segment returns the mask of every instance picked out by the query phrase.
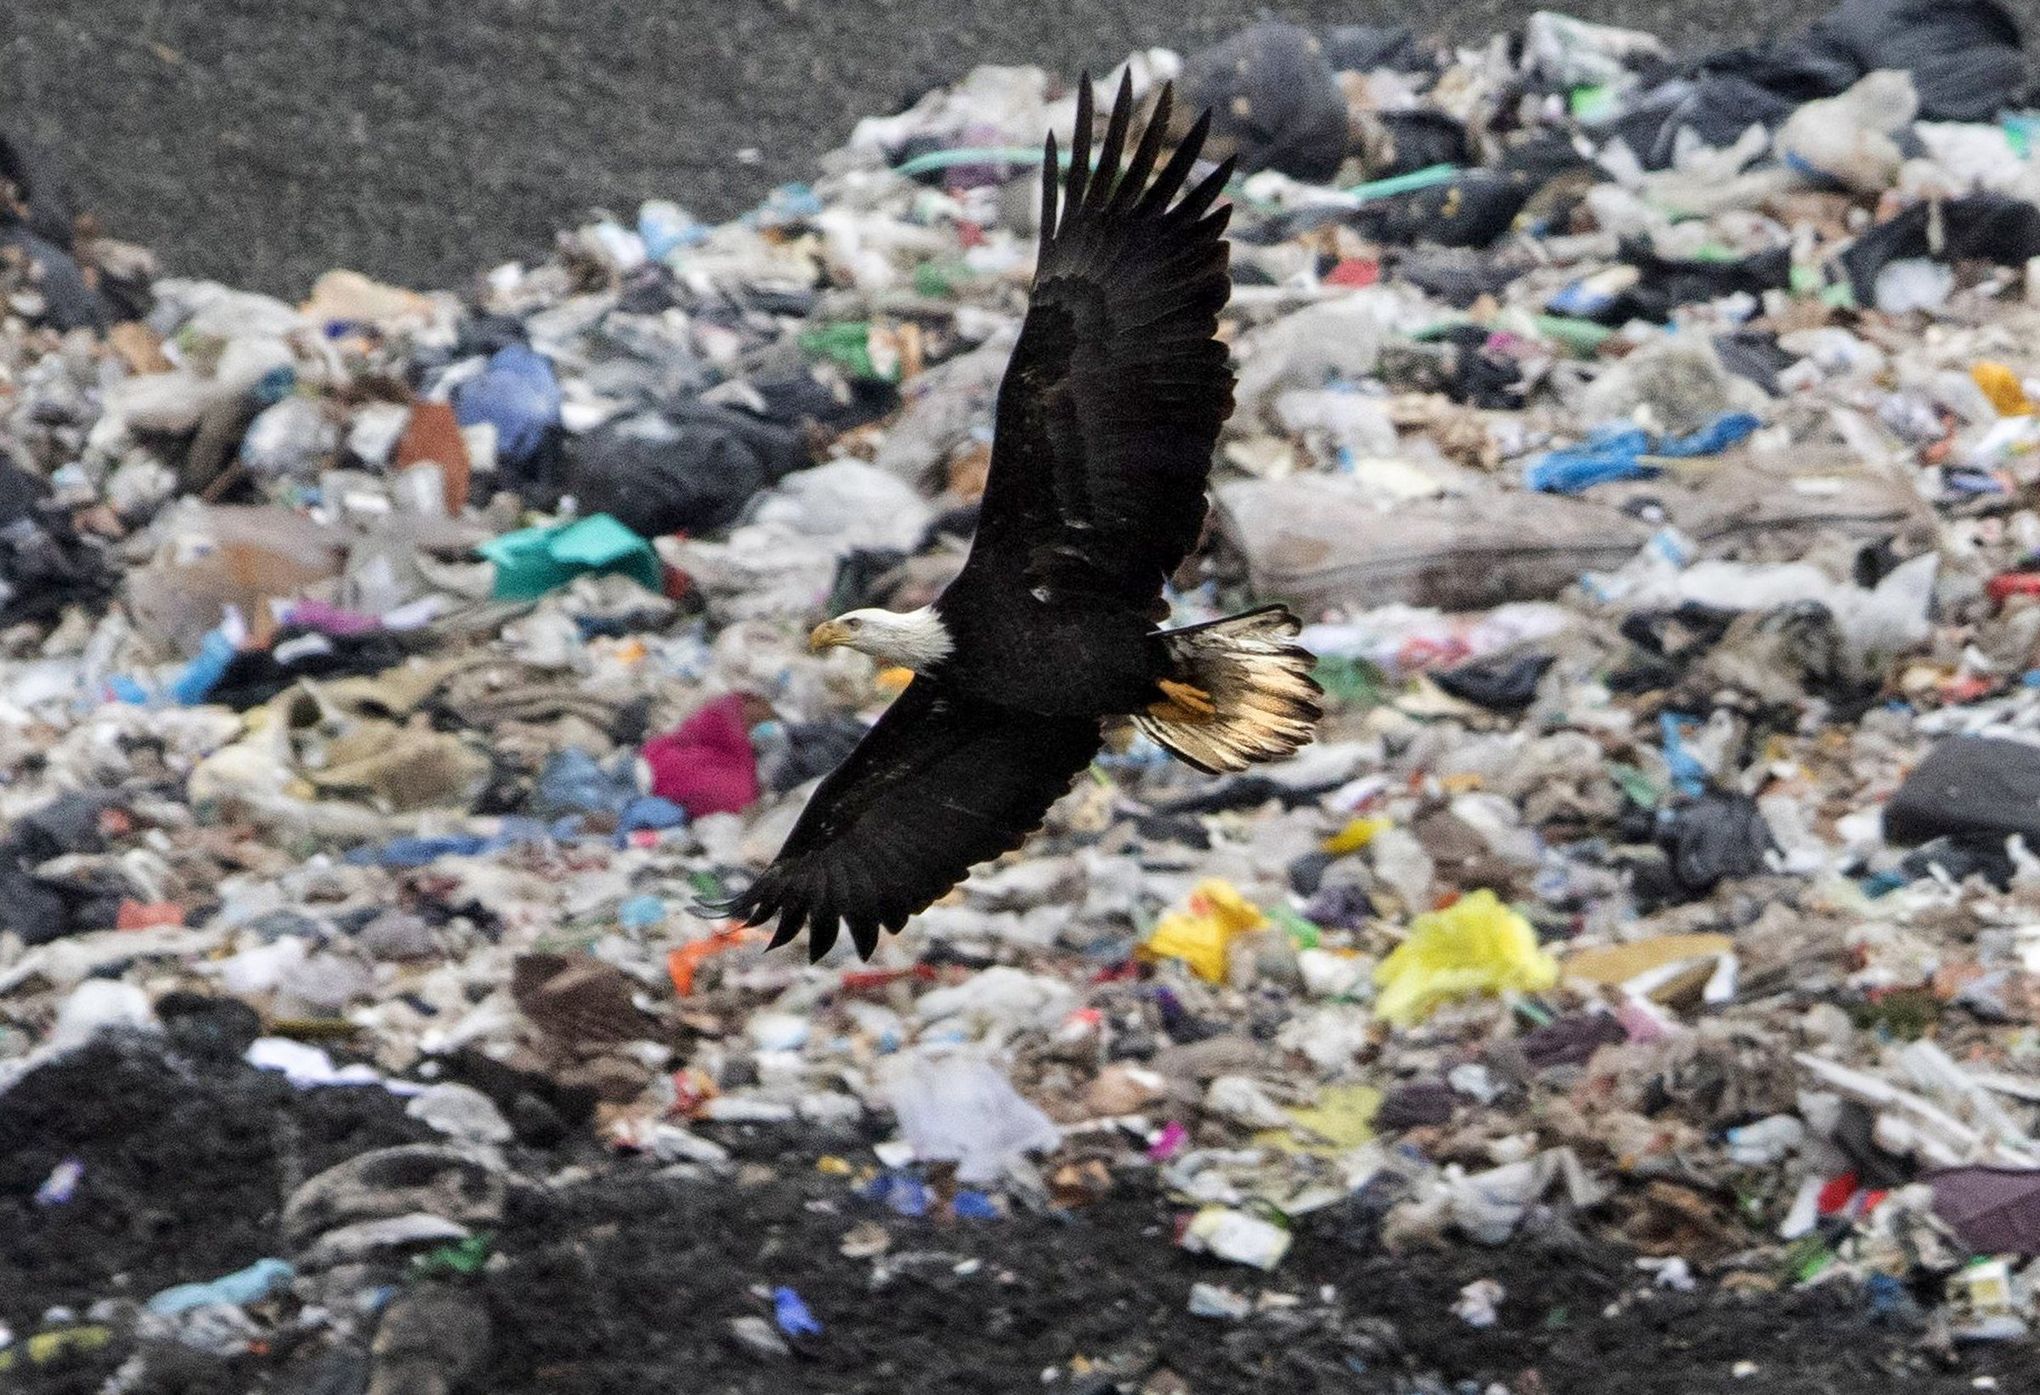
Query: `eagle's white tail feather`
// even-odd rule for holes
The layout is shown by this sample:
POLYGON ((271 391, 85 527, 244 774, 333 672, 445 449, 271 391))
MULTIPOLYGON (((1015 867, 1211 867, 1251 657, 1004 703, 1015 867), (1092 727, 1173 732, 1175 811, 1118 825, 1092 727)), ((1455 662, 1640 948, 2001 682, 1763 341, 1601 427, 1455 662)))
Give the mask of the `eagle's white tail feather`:
POLYGON ((1153 710, 1133 716, 1134 727, 1182 760, 1210 774, 1236 772, 1256 763, 1286 758, 1311 741, 1323 691, 1311 676, 1315 657, 1293 642, 1302 625, 1285 607, 1272 606, 1214 622, 1166 632, 1162 636, 1175 663, 1175 679, 1206 694, 1214 711, 1208 716, 1186 710, 1176 716, 1153 710))

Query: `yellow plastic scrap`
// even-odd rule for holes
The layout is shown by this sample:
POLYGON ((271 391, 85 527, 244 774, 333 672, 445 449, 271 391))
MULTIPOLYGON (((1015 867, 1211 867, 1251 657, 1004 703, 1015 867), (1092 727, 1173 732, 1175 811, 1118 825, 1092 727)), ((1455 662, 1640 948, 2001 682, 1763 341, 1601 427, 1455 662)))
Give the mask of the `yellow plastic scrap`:
POLYGON ((1320 1156, 1336 1156, 1362 1147, 1375 1137, 1373 1122, 1384 1098, 1380 1090, 1364 1084, 1329 1085, 1319 1093, 1315 1105, 1286 1111, 1294 1122, 1292 1130, 1267 1130, 1255 1136, 1256 1144, 1282 1151, 1320 1156), (1298 1132, 1308 1137, 1299 1141, 1298 1132))
POLYGON ((1403 1027, 1419 1022, 1445 1001, 1482 993, 1537 992, 1552 988, 1559 980, 1558 960, 1538 944, 1532 925, 1485 888, 1462 898, 1446 909, 1416 917, 1406 940, 1375 969, 1376 1015, 1403 1027))
POLYGON ((2002 417, 2016 417, 2034 414, 2035 408, 2025 391, 2020 377, 2007 365, 1991 361, 1981 361, 1972 366, 1972 378, 2002 417))
POLYGON ((1734 952, 1736 942, 1727 935, 1707 933, 1663 935, 1614 945, 1575 950, 1566 957, 1563 967, 1566 977, 1604 986, 1619 986, 1643 975, 1681 963, 1717 957, 1734 952))
POLYGON ((1337 833, 1324 840, 1321 846, 1325 853, 1336 856, 1343 856, 1364 849, 1382 832, 1392 825, 1390 820, 1378 817, 1355 817, 1337 833))
POLYGON ((0 1352, 0 1373, 13 1372, 22 1356, 31 1364, 45 1365, 62 1357, 105 1349, 112 1339, 112 1329, 98 1325, 83 1325, 38 1333, 19 1345, 0 1352))
POLYGON ((1226 979, 1228 946, 1238 935, 1265 927, 1269 922, 1259 909, 1243 898, 1228 881, 1214 878, 1199 883, 1191 892, 1186 910, 1172 911, 1162 916, 1140 952, 1149 959, 1179 959, 1205 980, 1216 983, 1226 979))

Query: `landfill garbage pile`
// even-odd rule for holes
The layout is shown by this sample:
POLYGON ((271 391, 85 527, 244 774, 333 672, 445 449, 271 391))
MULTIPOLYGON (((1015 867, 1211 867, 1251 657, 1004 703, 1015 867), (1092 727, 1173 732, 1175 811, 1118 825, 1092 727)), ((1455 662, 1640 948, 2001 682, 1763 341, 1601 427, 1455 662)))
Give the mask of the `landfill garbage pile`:
POLYGON ((1119 739, 1035 837, 860 961, 763 953, 763 936, 689 913, 758 870, 903 676, 802 644, 814 621, 854 606, 924 604, 960 566, 988 461, 993 397, 1025 303, 1043 132, 1069 148, 1073 87, 1039 69, 986 67, 856 130, 815 179, 718 228, 661 201, 563 233, 545 261, 495 268, 461 293, 417 293, 334 271, 300 305, 170 276, 72 211, 48 166, 8 146, 0 281, 0 1384, 60 1390, 1051 1390, 1632 1391, 1647 1358, 1661 1390, 2017 1389, 2040 1355, 2040 97, 2015 15, 1991 1, 1855 0, 1798 39, 1699 57, 1552 13, 1474 50, 1370 30, 1257 25, 1209 53, 1129 58, 1137 91, 1172 77, 1239 160, 1227 334, 1239 376, 1206 546, 1170 589, 1179 623, 1278 598, 1304 612, 1331 708, 1317 744, 1287 763, 1215 782, 1119 739))

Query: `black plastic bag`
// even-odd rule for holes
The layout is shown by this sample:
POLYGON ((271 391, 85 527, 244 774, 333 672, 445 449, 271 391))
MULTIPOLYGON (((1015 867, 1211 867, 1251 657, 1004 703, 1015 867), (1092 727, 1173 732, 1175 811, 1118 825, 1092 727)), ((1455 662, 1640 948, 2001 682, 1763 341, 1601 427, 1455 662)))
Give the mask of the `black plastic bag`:
POLYGON ((1672 166, 1679 130, 1690 129, 1703 143, 1716 148, 1731 146, 1753 124, 1773 130, 1800 104, 1738 74, 1711 74, 1690 80, 1681 79, 1660 85, 1633 102, 1606 130, 1607 135, 1620 138, 1646 169, 1659 170, 1672 166))
MULTIPOLYGON (((66 183, 54 159, 35 145, 0 135, 0 179, 13 187, 14 201, 27 207, 22 224, 38 237, 67 252, 72 248, 76 214, 66 183)), ((0 227, 16 223, 16 218, 0 204, 0 227)))
POLYGON ((28 945, 38 945, 87 930, 112 926, 121 889, 45 881, 35 875, 35 867, 63 855, 103 852, 105 844, 100 825, 101 814, 118 803, 118 794, 107 789, 67 793, 19 819, 0 845, 0 929, 12 930, 28 945))
POLYGON ((887 589, 910 554, 892 549, 855 549, 839 560, 829 596, 828 609, 835 614, 882 603, 882 587, 887 589))
POLYGON ((1793 106, 1843 92, 1872 71, 1901 70, 1911 75, 1925 120, 1982 122, 2019 102, 2033 79, 2015 12, 2001 0, 1844 0, 1838 9, 1815 23, 1803 36, 1783 43, 1722 51, 1697 61, 1692 70, 1710 79, 1731 78, 1793 106))
POLYGON ((380 630, 354 635, 330 635, 293 625, 280 628, 271 649, 237 651, 206 700, 243 712, 266 703, 302 679, 331 679, 380 673, 404 663, 420 646, 413 636, 380 630))
POLYGON ((1505 264, 1500 258, 1461 248, 1431 248, 1399 253, 1393 261, 1394 277, 1455 308, 1467 309, 1485 295, 1499 295, 1523 275, 1525 267, 1505 264))
POLYGON ((1974 876, 1979 876, 2001 889, 2009 886, 2016 869, 2003 838, 1986 834, 1939 837, 1907 855, 1898 865, 1897 874, 1909 883, 1935 876, 1959 884, 1974 876))
POLYGON ((1814 26, 1807 40, 1816 50, 1845 56, 1855 62, 1859 76, 1891 68, 1910 72, 1920 99, 1921 116, 1930 120, 1975 122, 1989 120, 2020 97, 2031 78, 2018 20, 2001 0, 1845 0, 1838 10, 1814 26))
POLYGON ((1752 797, 1736 793, 1712 792, 1691 801, 1659 811, 1655 840, 1668 859, 1671 876, 1682 889, 1694 896, 1706 895, 1725 880, 1762 873, 1767 867, 1766 856, 1774 845, 1770 830, 1752 797))
POLYGON ((1376 133, 1376 143, 1369 153, 1368 178, 1379 179, 1413 172, 1441 164, 1468 164, 1472 159, 1466 131, 1458 121, 1440 110, 1421 109, 1374 114, 1370 119, 1376 133))
POLYGON ((112 595, 117 581, 102 546, 78 532, 67 513, 49 503, 43 480, 0 458, 0 626, 55 620, 70 605, 89 604, 112 595))
POLYGON ((762 414, 774 422, 794 426, 814 424, 836 434, 884 418, 900 407, 902 401, 896 385, 878 378, 850 378, 839 384, 822 380, 811 372, 799 372, 780 377, 747 380, 762 404, 762 414))
POLYGON ((1416 41, 1412 30, 1406 27, 1385 28, 1368 25, 1336 25, 1325 30, 1322 37, 1322 51, 1328 64, 1338 72, 1368 72, 1385 69, 1401 72, 1416 72, 1431 69, 1432 59, 1416 41))
POLYGON ((1957 735, 1937 744, 1908 776, 1883 811, 1884 836, 1894 843, 1911 846, 1947 836, 1987 835, 1999 839, 2018 833, 2031 848, 2040 849, 2040 746, 2001 738, 1957 735))
POLYGON ((1378 372, 1384 382, 1401 392, 1442 393, 1458 403, 1493 410, 1520 410, 1525 399, 1522 364, 1504 354, 1491 355, 1485 350, 1492 333, 1483 325, 1458 325, 1438 335, 1433 342, 1390 346, 1384 350, 1378 372))
POLYGON ((1932 256, 1942 261, 1979 260, 2005 267, 2019 267, 2040 254, 2040 207, 2001 194, 1979 193, 1938 204, 1940 243, 1935 240, 1936 204, 1918 203, 1860 237, 1837 258, 1850 280, 1859 305, 1874 305, 1878 275, 1892 262, 1932 256))
POLYGON ((1788 42, 1750 46, 1713 53, 1693 65, 1691 70, 1708 78, 1730 79, 1760 90, 1766 97, 1783 103, 1787 110, 1844 91, 1863 75, 1860 65, 1847 53, 1814 45, 1803 36, 1788 42))
POLYGON ((1645 240, 1633 239, 1622 243, 1621 259, 1638 269, 1642 278, 1636 287, 1615 298, 1608 309, 1592 317, 1606 324, 1620 325, 1638 319, 1664 324, 1682 306, 1708 302, 1739 293, 1759 295, 1768 290, 1787 288, 1791 274, 1791 248, 1782 246, 1730 262, 1689 261, 1662 257, 1645 240))
POLYGON ((1361 209, 1356 220, 1383 241, 1405 244, 1426 242, 1445 247, 1478 248, 1490 246, 1509 231, 1515 219, 1543 183, 1527 172, 1480 168, 1465 171, 1448 183, 1394 198, 1361 209))
POLYGON ((567 470, 567 487, 588 513, 608 512, 645 537, 712 530, 732 524, 752 497, 787 474, 811 462, 800 431, 730 409, 695 403, 682 413, 643 413, 605 426, 579 442, 567 470))
POLYGON ((66 249, 25 226, 18 225, 0 232, 0 247, 9 258, 17 258, 27 265, 30 286, 43 300, 43 308, 38 321, 58 330, 90 329, 103 332, 113 321, 111 310, 104 298, 88 283, 76 260, 66 249))
POLYGON ((1336 174, 1348 147, 1347 104, 1319 39, 1296 25, 1268 20, 1187 59, 1180 82, 1182 111, 1212 110, 1214 151, 1235 150, 1242 174, 1271 169, 1302 179, 1324 181, 1336 174))
POLYGON ((773 793, 784 793, 831 772, 847 758, 869 730, 866 723, 850 715, 803 723, 788 723, 783 726, 784 744, 770 743, 759 764, 773 793))
POLYGON ((1783 392, 1778 375, 1798 361, 1794 355, 1780 347, 1776 335, 1765 331, 1740 331, 1716 336, 1713 342, 1722 364, 1729 372, 1754 384, 1774 398, 1783 392))
POLYGON ((1540 683, 1555 661, 1554 655, 1530 654, 1473 661, 1434 674, 1434 682, 1450 695, 1496 712, 1514 713, 1527 709, 1535 699, 1540 683))

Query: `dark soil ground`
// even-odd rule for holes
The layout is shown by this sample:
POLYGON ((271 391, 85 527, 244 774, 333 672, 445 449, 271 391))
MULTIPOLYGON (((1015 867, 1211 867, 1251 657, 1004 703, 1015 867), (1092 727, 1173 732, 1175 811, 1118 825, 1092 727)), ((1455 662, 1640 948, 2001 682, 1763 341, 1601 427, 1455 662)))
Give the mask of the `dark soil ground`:
MULTIPOLYGON (((1191 1255, 1171 1243, 1180 1212, 1141 1175, 1124 1174, 1104 1201, 1064 1215, 1017 1213, 993 1222, 901 1217, 816 1165, 817 1149, 764 1130, 725 1135, 742 1160, 732 1178, 670 1177, 646 1159, 605 1159, 576 1144, 521 1160, 542 1174, 578 1157, 595 1165, 587 1182, 524 1191, 495 1240, 497 1260, 471 1284, 493 1328, 488 1366, 467 1388, 507 1395, 605 1395, 609 1392, 786 1393, 1080 1391, 1480 1392, 1499 1382, 1516 1395, 1848 1395, 1883 1390, 1954 1395, 1988 1374, 2006 1391, 2040 1390, 2040 1359, 2026 1347, 1972 1348, 1946 1359, 1920 1349, 1917 1332, 1874 1323, 1861 1294, 1841 1286, 1749 1297, 1651 1292, 1625 1253, 1592 1241, 1548 1239, 1396 1257, 1381 1252, 1358 1205, 1307 1217, 1291 1254, 1272 1276, 1191 1255), (827 1329, 790 1356, 759 1356, 731 1340, 731 1318, 769 1315, 776 1287, 796 1289, 827 1329), (1188 1293, 1201 1280, 1266 1299, 1265 1310, 1237 1324, 1191 1316, 1188 1293), (1506 1286, 1499 1325, 1475 1331, 1450 1313, 1461 1286, 1486 1277, 1506 1286), (883 1225, 891 1246, 880 1261, 841 1254, 844 1234, 862 1223, 883 1225)), ((215 1276, 281 1251, 280 1204, 298 1180, 349 1155, 421 1136, 395 1099, 377 1088, 300 1091, 243 1066, 99 1046, 39 1072, 0 1099, 0 1318, 24 1337, 52 1305, 81 1311, 99 1297, 142 1298, 172 1283, 215 1276), (68 1156, 85 1163, 85 1181, 71 1205, 40 1209, 29 1198, 49 1169, 68 1156)), ((175 1390, 357 1393, 306 1351, 279 1350, 231 1362, 189 1357, 175 1390)), ((93 1392, 133 1348, 120 1334, 105 1351, 0 1377, 6 1392, 93 1392)))
MULTIPOLYGON (((1113 65, 1136 45, 1195 50, 1267 12, 1305 24, 1403 24, 1478 38, 1525 19, 1537 0, 1458 0, 1418 7, 1382 0, 958 3, 953 0, 468 0, 8 0, 0 6, 0 129, 43 144, 65 160, 81 197, 116 236, 155 247, 175 271, 295 297, 322 271, 341 265, 416 286, 462 286, 499 260, 533 255, 595 205, 630 212, 645 197, 673 198, 712 220, 738 214, 779 182, 811 177, 816 156, 840 144, 859 117, 884 112, 979 63, 1041 63, 1064 72, 1113 65)), ((1832 7, 1830 0, 1571 0, 1567 12, 1650 29, 1679 44, 1719 47, 1798 27, 1832 7)))
POLYGON ((97 1044, 31 1076, 0 1098, 0 1298, 0 1319, 21 1334, 51 1305, 82 1309, 98 1298, 144 1299, 170 1285, 224 1274, 279 1251, 278 1227, 283 1200, 305 1179, 361 1152, 432 1136, 430 1130, 404 1117, 402 1101, 379 1089, 293 1090, 280 1075, 97 1044), (86 1168, 74 1202, 39 1208, 33 1194, 58 1164, 74 1157, 86 1168))

